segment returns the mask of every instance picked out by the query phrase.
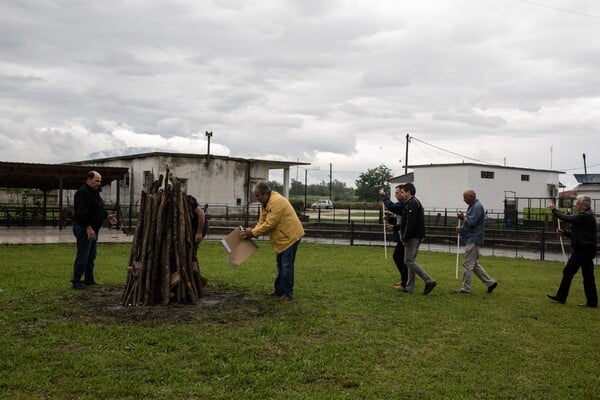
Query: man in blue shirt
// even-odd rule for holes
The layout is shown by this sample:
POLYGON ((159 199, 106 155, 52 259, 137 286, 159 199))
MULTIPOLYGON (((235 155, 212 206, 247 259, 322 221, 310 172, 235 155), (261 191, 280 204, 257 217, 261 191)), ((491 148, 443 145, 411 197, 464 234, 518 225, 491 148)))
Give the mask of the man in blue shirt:
POLYGON ((497 287, 497 283, 484 269, 478 262, 479 252, 479 247, 484 244, 484 227, 485 211, 483 206, 476 196, 476 193, 472 189, 468 189, 463 192, 463 201, 469 205, 465 214, 461 211, 457 213, 457 218, 463 223, 457 226, 456 230, 460 235, 460 241, 465 247, 465 251, 463 263, 463 278, 461 287, 456 293, 468 294, 471 290, 471 280, 473 272, 487 287, 487 293, 491 293, 497 287))

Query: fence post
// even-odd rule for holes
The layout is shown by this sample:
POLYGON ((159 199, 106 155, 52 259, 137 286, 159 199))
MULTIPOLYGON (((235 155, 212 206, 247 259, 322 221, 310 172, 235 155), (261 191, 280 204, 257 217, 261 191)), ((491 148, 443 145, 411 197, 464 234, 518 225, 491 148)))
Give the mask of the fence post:
POLYGON ((540 250, 540 260, 543 261, 545 260, 545 228, 543 225, 541 231, 540 250))
POLYGON ((351 222, 351 209, 349 205, 348 207, 348 224, 352 223, 351 222))
POLYGON ((350 224, 350 245, 353 246, 354 244, 354 221, 351 221, 350 224))

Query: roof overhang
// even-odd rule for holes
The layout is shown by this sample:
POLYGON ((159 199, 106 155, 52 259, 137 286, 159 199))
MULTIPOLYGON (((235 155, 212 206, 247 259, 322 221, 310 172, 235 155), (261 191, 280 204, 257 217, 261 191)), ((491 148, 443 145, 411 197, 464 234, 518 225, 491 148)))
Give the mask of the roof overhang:
POLYGON ((90 170, 96 171, 102 175, 103 186, 109 184, 115 180, 121 180, 128 171, 128 168, 78 165, 52 164, 22 163, 18 162, 0 162, 0 187, 9 188, 23 188, 38 189, 42 191, 48 191, 61 188, 66 190, 73 189, 77 189, 83 185, 90 170))

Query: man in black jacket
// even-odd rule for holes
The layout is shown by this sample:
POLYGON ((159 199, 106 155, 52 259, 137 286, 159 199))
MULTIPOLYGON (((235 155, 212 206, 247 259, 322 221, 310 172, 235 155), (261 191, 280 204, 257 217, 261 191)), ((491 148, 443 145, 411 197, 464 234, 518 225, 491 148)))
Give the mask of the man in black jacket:
POLYGON ((415 278, 415 274, 419 276, 426 284, 422 295, 427 295, 434 289, 437 284, 415 260, 420 244, 425 236, 425 231, 424 210, 419 200, 415 197, 416 189, 412 183, 407 183, 399 190, 405 204, 401 220, 400 237, 405 249, 404 261, 408 269, 408 276, 405 291, 410 292, 414 291, 415 278))
POLYGON ((549 208, 552 210, 552 214, 560 220, 567 222, 571 224, 571 231, 567 230, 557 229, 557 233, 570 238, 571 247, 572 249, 571 254, 563 270, 563 276, 558 290, 556 295, 547 295, 547 297, 562 304, 566 303, 573 277, 581 266, 583 280, 584 290, 587 302, 579 306, 592 307, 598 307, 598 299, 594 273, 594 258, 596 257, 597 245, 596 237, 597 233, 597 226, 593 211, 591 209, 591 200, 589 196, 580 195, 576 199, 576 209, 577 213, 573 215, 566 215, 562 213, 557 209, 555 204, 550 204, 549 208))
POLYGON ((394 194, 398 202, 392 202, 387 196, 384 189, 380 189, 379 194, 380 197, 385 206, 392 214, 386 213, 385 217, 388 222, 388 230, 393 231, 393 238, 396 243, 395 249, 393 253, 393 259, 399 272, 400 277, 400 281, 393 286, 397 289, 404 290, 408 276, 408 270, 404 261, 404 247, 398 233, 400 226, 397 218, 393 214, 396 214, 399 218, 402 214, 404 209, 404 201, 400 194, 400 190, 404 185, 396 185, 394 194))
POLYGON ((101 175, 95 171, 90 171, 87 176, 86 183, 77 190, 74 197, 73 233, 77 241, 77 254, 74 263, 73 275, 71 281, 74 289, 84 289, 88 286, 96 284, 94 277, 94 262, 96 255, 96 248, 99 231, 105 219, 112 224, 116 224, 117 220, 114 214, 109 215, 104 209, 104 203, 100 196, 99 192, 101 184, 101 175), (84 281, 81 280, 83 275, 84 281))

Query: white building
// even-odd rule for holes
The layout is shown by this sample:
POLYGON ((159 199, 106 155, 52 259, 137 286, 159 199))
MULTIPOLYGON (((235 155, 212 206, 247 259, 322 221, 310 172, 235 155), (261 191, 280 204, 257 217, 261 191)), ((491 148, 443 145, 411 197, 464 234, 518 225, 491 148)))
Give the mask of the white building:
MULTIPOLYGON (((269 180, 269 170, 283 170, 283 195, 287 197, 290 184, 290 167, 298 165, 309 165, 309 163, 250 159, 201 154, 189 154, 158 152, 147 153, 88 160, 69 164, 92 166, 126 167, 130 171, 124 178, 120 188, 120 194, 121 204, 135 204, 139 202, 142 190, 147 192, 153 176, 156 181, 160 175, 166 176, 167 170, 182 182, 182 189, 187 193, 195 196, 200 204, 245 206, 255 201, 254 197, 251 192, 254 184, 260 180, 269 180)), ((116 183, 103 189, 102 197, 107 201, 116 201, 116 183)))
MULTIPOLYGON (((559 181, 559 175, 564 172, 553 170, 544 170, 471 163, 461 163, 459 164, 433 164, 408 166, 414 171, 406 175, 393 178, 390 183, 395 184, 407 182, 411 182, 415 184, 417 191, 416 197, 420 199, 426 209, 449 210, 453 211, 466 209, 466 205, 463 201, 462 193, 466 189, 472 189, 476 192, 478 197, 488 211, 505 211, 505 199, 509 205, 516 198, 538 198, 549 199, 558 195, 559 181)), ((537 203, 532 205, 520 200, 517 205, 519 212, 525 207, 537 207, 537 203)))

